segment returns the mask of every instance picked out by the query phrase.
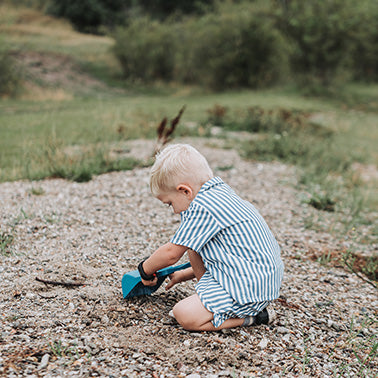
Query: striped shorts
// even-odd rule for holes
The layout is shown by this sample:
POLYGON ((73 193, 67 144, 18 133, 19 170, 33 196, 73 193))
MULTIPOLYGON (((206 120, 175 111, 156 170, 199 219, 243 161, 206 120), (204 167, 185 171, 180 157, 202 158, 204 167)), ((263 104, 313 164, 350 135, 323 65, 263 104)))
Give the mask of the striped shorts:
POLYGON ((212 312, 214 316, 212 323, 217 328, 226 320, 230 318, 244 318, 248 316, 254 316, 265 308, 270 302, 266 301, 254 303, 240 304, 234 300, 208 272, 205 273, 196 285, 196 291, 202 303, 208 311, 212 312))

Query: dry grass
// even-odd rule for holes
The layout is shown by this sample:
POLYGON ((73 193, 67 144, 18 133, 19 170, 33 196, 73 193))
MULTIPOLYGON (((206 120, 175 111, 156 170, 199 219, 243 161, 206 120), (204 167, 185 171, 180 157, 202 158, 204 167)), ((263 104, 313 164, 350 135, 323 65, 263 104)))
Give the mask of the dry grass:
POLYGON ((36 102, 48 100, 51 101, 56 101, 61 102, 59 101, 73 100, 73 94, 66 91, 65 89, 61 88, 50 89, 41 87, 33 83, 29 82, 25 82, 24 85, 25 91, 19 96, 20 100, 34 101, 36 102))
POLYGON ((19 50, 32 50, 54 52, 63 52, 80 60, 99 61, 106 62, 115 67, 117 66, 116 60, 112 56, 109 51, 113 44, 113 40, 109 37, 92 35, 79 33, 73 29, 69 22, 46 15, 39 11, 21 7, 16 7, 4 4, 0 6, 0 39, 2 35, 12 49, 19 50))
POLYGON ((26 33, 26 31, 35 29, 35 32, 44 32, 48 28, 53 32, 58 32, 62 33, 67 32, 72 32, 72 28, 69 22, 62 19, 58 19, 44 14, 39 11, 24 7, 16 7, 6 4, 0 4, 0 21, 1 23, 0 30, 15 31, 19 30, 22 33, 26 33))

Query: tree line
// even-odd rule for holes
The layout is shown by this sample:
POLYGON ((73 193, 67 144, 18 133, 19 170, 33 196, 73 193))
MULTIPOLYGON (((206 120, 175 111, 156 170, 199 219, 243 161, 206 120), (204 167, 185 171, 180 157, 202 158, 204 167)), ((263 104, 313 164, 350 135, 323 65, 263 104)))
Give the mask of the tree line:
MULTIPOLYGON (((378 82, 378 2, 374 0, 268 0, 210 0, 80 0, 21 0, 38 6, 47 13, 70 20, 77 30, 84 32, 110 34, 115 40, 114 53, 121 64, 124 78, 132 82, 171 81, 204 86, 215 90, 240 87, 257 88, 292 82, 308 88, 326 88, 350 81, 378 82)), ((0 73, 0 89, 12 87, 0 73)), ((0 65, 6 66, 9 59, 0 51, 0 65)))

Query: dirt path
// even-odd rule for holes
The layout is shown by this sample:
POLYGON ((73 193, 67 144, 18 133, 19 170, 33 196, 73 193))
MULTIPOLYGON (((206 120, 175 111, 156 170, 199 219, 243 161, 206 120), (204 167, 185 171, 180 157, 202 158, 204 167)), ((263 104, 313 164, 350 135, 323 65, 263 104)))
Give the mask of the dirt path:
MULTIPOLYGON (((20 182, 0 184, 0 222, 2 235, 12 235, 11 254, 6 256, 4 239, 0 261, 0 376, 55 377, 59 376, 144 377, 177 377, 308 376, 315 377, 338 376, 373 376, 378 367, 377 358, 372 349, 377 340, 377 290, 355 275, 340 268, 323 266, 309 258, 310 251, 335 250, 343 244, 325 232, 316 232, 305 228, 303 219, 316 210, 301 202, 299 193, 294 189, 295 177, 293 169, 278 163, 256 163, 242 161, 235 151, 208 147, 201 139, 192 143, 205 154, 214 170, 242 196, 255 204, 275 232, 280 243, 285 264, 285 275, 281 298, 273 304, 279 316, 276 324, 270 327, 241 328, 218 333, 189 333, 180 328, 167 314, 175 302, 193 292, 194 282, 181 284, 167 293, 162 288, 154 296, 123 300, 120 286, 123 273, 136 268, 137 263, 170 237, 178 225, 179 219, 149 194, 148 169, 102 175, 87 183, 79 184, 61 180, 47 180, 39 182, 20 182), (68 282, 84 282, 84 286, 68 287, 49 285, 36 281, 36 277, 43 279, 68 282)), ((146 154, 153 149, 146 140, 130 143, 132 154, 146 154)))

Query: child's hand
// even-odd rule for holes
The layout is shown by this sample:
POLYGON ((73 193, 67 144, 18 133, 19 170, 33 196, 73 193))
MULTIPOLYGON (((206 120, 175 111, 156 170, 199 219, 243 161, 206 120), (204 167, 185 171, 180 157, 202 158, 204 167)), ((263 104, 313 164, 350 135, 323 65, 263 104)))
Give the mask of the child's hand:
POLYGON ((166 286, 165 285, 165 290, 169 290, 171 288, 176 284, 182 282, 182 280, 181 273, 180 270, 169 275, 169 278, 170 280, 166 286))
POLYGON ((141 283, 142 281, 143 285, 148 286, 155 286, 157 284, 158 278, 155 276, 153 280, 145 280, 141 278, 141 283))

